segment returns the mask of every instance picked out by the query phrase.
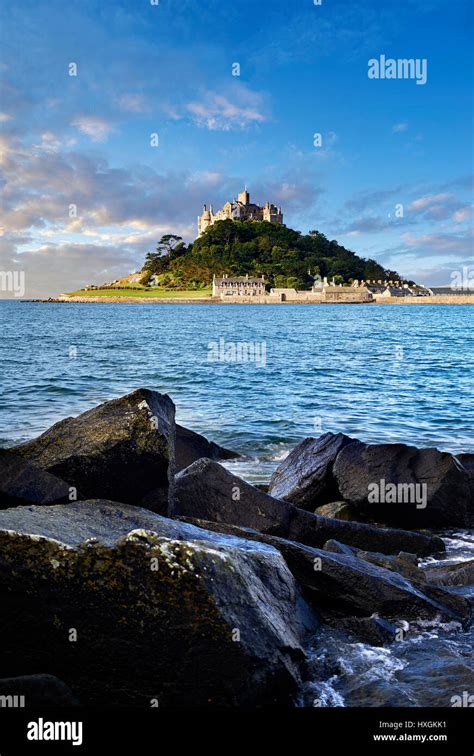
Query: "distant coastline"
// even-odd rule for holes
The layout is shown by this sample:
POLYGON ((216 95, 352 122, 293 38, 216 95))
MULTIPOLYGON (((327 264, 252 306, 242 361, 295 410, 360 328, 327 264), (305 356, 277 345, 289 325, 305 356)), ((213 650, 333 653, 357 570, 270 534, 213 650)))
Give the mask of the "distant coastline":
POLYGON ((474 305, 474 294, 435 295, 428 297, 378 298, 371 302, 362 302, 352 303, 348 302, 326 303, 305 300, 297 301, 285 301, 281 302, 273 300, 248 302, 239 301, 234 298, 227 300, 212 297, 194 298, 152 298, 119 296, 111 297, 77 296, 70 297, 64 296, 53 298, 32 300, 36 302, 49 303, 81 303, 114 304, 120 303, 133 304, 195 304, 228 305, 244 304, 283 305, 306 304, 304 305, 350 304, 419 305, 431 305, 435 304, 448 305, 452 304, 461 305, 474 305))

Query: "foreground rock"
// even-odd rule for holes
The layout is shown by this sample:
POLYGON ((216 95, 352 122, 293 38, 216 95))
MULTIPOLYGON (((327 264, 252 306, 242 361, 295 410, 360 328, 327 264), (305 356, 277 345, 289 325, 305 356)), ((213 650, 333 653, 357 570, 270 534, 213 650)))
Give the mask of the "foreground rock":
POLYGON ((223 533, 264 542, 280 550, 292 572, 300 584, 310 591, 310 595, 317 608, 332 609, 351 615, 371 616, 374 611, 386 617, 400 619, 417 617, 432 618, 440 615, 449 620, 455 620, 465 624, 470 620, 471 612, 469 601, 434 587, 409 580, 394 571, 359 558, 351 554, 342 554, 313 548, 281 538, 234 526, 194 519, 194 524, 223 533))
POLYGON ((339 452, 347 445, 354 440, 342 434, 326 433, 318 438, 305 438, 278 467, 272 477, 268 493, 277 498, 283 499, 301 508, 312 511, 317 507, 337 500, 342 498, 336 481, 333 474, 333 466, 339 452))
POLYGON ((286 701, 299 683, 299 666, 304 657, 301 642, 306 631, 315 629, 314 619, 280 553, 271 546, 216 534, 133 507, 105 501, 88 501, 50 507, 21 507, 0 512, 0 573, 1 627, 0 666, 6 676, 46 668, 65 681, 83 705, 149 705, 153 698, 162 706, 255 704, 286 701), (75 630, 77 640, 70 642, 71 628, 75 630))
POLYGON ((204 457, 215 460, 224 460, 240 457, 238 453, 222 447, 215 443, 209 441, 203 436, 178 424, 177 423, 176 428, 175 457, 175 466, 177 473, 199 459, 204 457))
POLYGON ((47 504, 64 503, 69 501, 70 491, 69 485, 59 478, 44 471, 18 455, 5 450, 0 450, 0 509, 26 504, 47 504))
POLYGON ((345 446, 337 456, 333 470, 343 498, 360 514, 386 524, 410 527, 435 527, 450 526, 469 527, 473 520, 474 500, 469 473, 453 455, 432 448, 422 449, 401 444, 370 445, 357 441, 345 446))
POLYGON ((467 561, 448 565, 439 565, 429 568, 424 568, 424 576, 427 581, 436 585, 443 586, 461 586, 474 585, 474 560, 467 561))
POLYGON ((210 521, 254 529, 260 532, 271 534, 316 547, 321 547, 330 539, 336 539, 353 546, 370 551, 379 551, 387 554, 408 551, 423 556, 439 551, 444 551, 444 544, 439 537, 414 532, 385 528, 379 528, 364 524, 321 517, 293 506, 281 500, 276 499, 242 480, 215 462, 203 458, 176 476, 174 492, 173 515, 198 518, 210 521))
POLYGON ((219 464, 209 459, 200 459, 176 476, 172 511, 175 516, 196 517, 212 521, 220 521, 279 535, 285 535, 288 531, 293 508, 286 503, 274 498, 231 473, 219 464))
MULTIPOLYGON (((36 439, 16 447, 13 451, 46 471, 59 477, 82 492, 85 497, 104 498, 138 504, 147 495, 147 506, 153 509, 153 492, 165 491, 165 495, 174 472, 174 406, 169 396, 145 389, 140 389, 128 395, 105 403, 74 418, 68 418, 57 423, 36 439)), ((156 493, 156 500, 164 501, 156 493)))
POLYGON ((0 679, 0 708, 35 707, 61 707, 78 706, 78 701, 67 686, 60 680, 52 675, 42 674, 30 675, 0 679))

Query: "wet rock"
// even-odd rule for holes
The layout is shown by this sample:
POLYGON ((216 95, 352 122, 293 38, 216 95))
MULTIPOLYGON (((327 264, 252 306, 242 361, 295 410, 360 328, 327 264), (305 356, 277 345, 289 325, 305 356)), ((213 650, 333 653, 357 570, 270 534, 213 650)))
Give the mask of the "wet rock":
POLYGON ((316 547, 322 547, 326 541, 333 538, 362 549, 387 553, 398 553, 401 549, 425 556, 444 549, 444 543, 439 537, 401 530, 374 527, 363 523, 347 522, 318 516, 268 495, 234 475, 215 462, 203 458, 176 476, 174 492, 173 515, 198 518, 211 521, 252 528, 263 533, 268 533, 316 547))
POLYGON ((70 491, 69 485, 59 478, 44 471, 27 460, 3 448, 0 452, 0 509, 27 504, 47 504, 64 503, 69 501, 70 491))
POLYGON ((0 679, 0 708, 64 707, 77 706, 79 702, 67 686, 55 676, 46 674, 34 674, 0 679))
POLYGON ((347 503, 343 501, 333 502, 317 507, 314 514, 341 520, 355 520, 355 514, 347 503))
POLYGON ((424 569, 424 578, 430 583, 441 586, 464 586, 474 584, 474 560, 470 560, 454 564, 446 565, 438 565, 424 569))
POLYGON ((175 457, 176 469, 177 473, 201 458, 208 458, 214 460, 222 460, 236 458, 240 456, 238 453, 222 447, 215 443, 209 441, 203 436, 182 426, 177 423, 176 428, 175 457))
POLYGON ((194 519, 194 524, 223 533, 260 541, 273 546, 280 551, 299 584, 305 588, 308 599, 318 608, 330 609, 344 612, 348 615, 371 616, 374 611, 387 618, 400 619, 415 617, 432 618, 441 615, 447 619, 467 623, 472 615, 468 600, 431 586, 423 586, 416 584, 397 573, 354 556, 325 551, 271 535, 221 523, 212 523, 194 519))
MULTIPOLYGON (((46 471, 63 479, 80 490, 85 497, 104 498, 137 504, 148 494, 156 489, 168 488, 174 472, 174 406, 169 396, 145 389, 140 389, 121 398, 107 402, 74 418, 68 418, 57 423, 36 439, 16 447, 13 451, 46 471)), ((147 505, 153 508, 153 501, 147 505)))
POLYGON ((352 617, 340 619, 336 625, 352 634, 360 641, 375 646, 382 646, 396 641, 398 628, 394 623, 376 616, 369 617, 352 617))
POLYGON ((342 498, 336 481, 333 475, 333 466, 339 452, 354 440, 343 434, 324 433, 320 438, 306 438, 296 447, 292 451, 286 459, 282 461, 273 475, 269 487, 269 492, 272 496, 282 499, 308 511, 312 511, 319 506, 342 498))
POLYGON ((357 441, 344 447, 338 455, 334 467, 334 475, 338 483, 342 496, 360 514, 386 524, 413 527, 469 526, 473 519, 474 500, 468 474, 466 470, 453 455, 432 448, 420 449, 402 444, 370 445, 357 441))
POLYGON ((287 537, 296 541, 317 547, 323 547, 327 540, 334 539, 363 550, 380 552, 384 554, 397 554, 401 551, 408 551, 421 556, 425 556, 445 550, 445 546, 441 538, 430 534, 392 528, 377 527, 366 524, 349 521, 342 521, 318 516, 302 510, 297 509, 291 519, 287 537))
POLYGON ((279 534, 283 535, 287 533, 292 508, 286 503, 272 497, 234 475, 217 463, 208 459, 201 459, 194 463, 176 476, 173 503, 173 514, 177 516, 196 517, 216 522, 220 521, 252 528, 264 532, 279 534))
POLYGON ((380 553, 361 550, 356 548, 350 547, 335 540, 329 540, 324 546, 325 550, 337 553, 352 555, 396 572, 410 579, 420 580, 424 580, 424 572, 417 567, 418 560, 417 555, 401 552, 397 555, 388 555, 380 553))
POLYGON ((150 705, 153 699, 161 706, 226 705, 285 702, 300 683, 300 666, 304 658, 302 640, 306 632, 315 630, 315 621, 279 551, 268 545, 214 533, 181 522, 169 520, 146 510, 107 501, 95 500, 51 507, 20 507, 0 512, 0 633, 0 666, 5 675, 27 674, 43 666, 63 680, 84 705, 150 705), (71 629, 77 637, 71 642, 71 629))

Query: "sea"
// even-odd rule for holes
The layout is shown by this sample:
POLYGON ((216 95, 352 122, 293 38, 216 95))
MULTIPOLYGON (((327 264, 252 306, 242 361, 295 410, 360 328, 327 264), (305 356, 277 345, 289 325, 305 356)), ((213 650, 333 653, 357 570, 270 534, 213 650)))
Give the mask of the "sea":
MULTIPOLYGON (((266 484, 279 463, 302 438, 340 431, 367 442, 401 442, 459 453, 474 451, 474 337, 471 307, 464 305, 241 305, 48 303, 0 300, 0 447, 8 447, 35 437, 55 422, 143 386, 169 395, 175 403, 178 422, 243 455, 226 464, 234 473, 255 484, 266 484)), ((321 631, 308 647, 312 677, 301 692, 299 706, 450 706, 454 695, 474 694, 473 631, 439 621, 413 623, 404 640, 385 647, 375 647, 342 637, 335 631, 321 631)), ((441 561, 458 562, 474 558, 474 536, 466 530, 441 531, 448 550, 441 561)), ((453 589, 474 598, 474 586, 453 589)))

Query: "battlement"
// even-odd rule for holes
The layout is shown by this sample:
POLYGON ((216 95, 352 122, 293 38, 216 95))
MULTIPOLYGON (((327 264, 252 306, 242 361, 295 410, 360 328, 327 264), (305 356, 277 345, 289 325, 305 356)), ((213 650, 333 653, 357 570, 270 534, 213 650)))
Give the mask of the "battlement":
POLYGON ((238 193, 237 198, 226 202, 220 210, 214 213, 211 205, 209 209, 204 205, 202 215, 198 216, 198 231, 200 235, 210 226, 220 220, 261 221, 266 221, 272 223, 283 224, 283 214, 281 208, 267 201, 263 207, 250 202, 250 197, 249 193, 246 189, 238 193))

